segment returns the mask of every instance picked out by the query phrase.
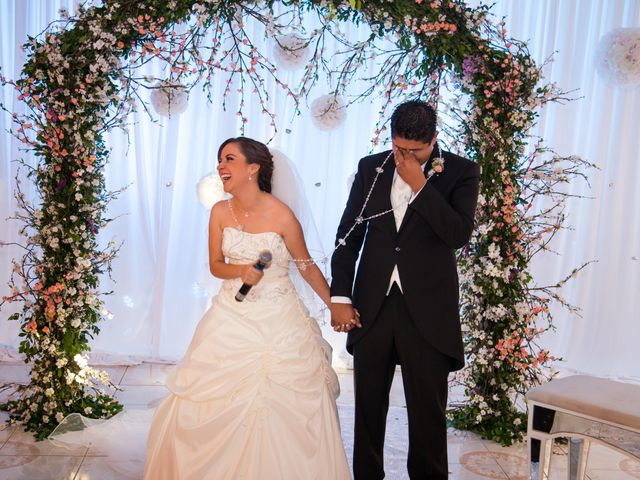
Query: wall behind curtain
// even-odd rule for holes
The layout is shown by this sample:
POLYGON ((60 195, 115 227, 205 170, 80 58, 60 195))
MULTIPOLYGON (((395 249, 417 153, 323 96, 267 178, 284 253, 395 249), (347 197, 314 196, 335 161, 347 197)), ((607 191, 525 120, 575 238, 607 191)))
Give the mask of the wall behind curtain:
MULTIPOLYGON (((640 27, 640 3, 634 0, 597 1, 549 0, 530 2, 500 0, 492 8, 498 18, 506 15, 507 28, 512 36, 529 41, 530 50, 539 64, 556 50, 555 61, 544 70, 548 81, 555 81, 566 90, 577 89, 577 101, 545 109, 536 130, 559 154, 577 154, 599 165, 600 170, 590 173, 590 186, 578 182, 568 187, 573 193, 594 198, 571 200, 566 211, 574 229, 558 236, 553 246, 561 255, 542 255, 533 266, 538 284, 550 283, 586 260, 599 260, 563 288, 565 298, 582 307, 582 318, 556 309, 557 332, 545 338, 548 346, 565 360, 563 367, 595 374, 640 378, 640 363, 634 340, 640 337, 639 307, 640 279, 640 222, 636 186, 640 180, 638 163, 640 112, 639 89, 610 88, 596 75, 593 53, 600 37, 611 29, 626 26, 640 27)), ((108 188, 131 187, 112 205, 110 214, 122 216, 102 234, 105 241, 112 237, 125 242, 113 270, 114 284, 106 279, 104 287, 115 292, 106 302, 114 317, 102 324, 102 333, 93 344, 95 353, 108 353, 118 361, 180 358, 207 303, 212 288, 206 268, 206 230, 208 213, 196 200, 195 183, 213 169, 218 145, 227 137, 238 135, 238 123, 232 106, 224 113, 219 103, 208 104, 197 89, 192 92, 188 110, 180 116, 154 124, 142 113, 133 116, 129 137, 116 130, 107 137, 113 154, 106 171, 108 188)), ((337 224, 348 192, 347 180, 360 157, 368 153, 380 103, 375 100, 350 107, 346 124, 335 133, 317 131, 306 114, 289 123, 293 105, 271 85, 273 110, 278 116, 279 132, 273 142, 297 163, 327 253, 331 248, 337 224)), ((54 18, 60 5, 73 9, 77 1, 6 0, 0 3, 0 60, 6 75, 17 77, 25 57, 19 48, 29 34, 37 34, 54 18)), ((16 209, 12 195, 15 167, 11 160, 21 155, 16 142, 3 132, 0 147, 0 216, 4 219, 16 209)), ((264 140, 271 136, 267 121, 259 113, 258 103, 250 103, 247 135, 264 140)), ((0 314, 0 341, 8 354, 17 346, 17 323, 6 321, 10 308, 0 314)), ((0 248, 0 273, 5 280, 10 273, 9 259, 19 254, 18 248, 0 248)), ((3 221, 2 240, 17 240, 17 224, 3 221)), ((338 352, 343 338, 325 328, 338 352)), ((4 88, 0 98, 11 106, 13 92, 4 88)), ((4 132, 9 126, 7 115, 1 114, 0 127, 4 132)), ((325 93, 321 85, 311 99, 325 93)), ((0 294, 6 294, 5 281, 0 284, 0 294)), ((221 89, 217 87, 213 98, 220 97, 221 89)))

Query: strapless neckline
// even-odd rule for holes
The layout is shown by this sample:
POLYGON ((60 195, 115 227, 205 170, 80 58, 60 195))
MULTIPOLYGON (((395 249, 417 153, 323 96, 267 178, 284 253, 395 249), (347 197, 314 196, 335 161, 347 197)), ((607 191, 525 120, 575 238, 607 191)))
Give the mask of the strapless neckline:
POLYGON ((272 234, 277 236, 282 239, 282 235, 277 232, 273 231, 255 232, 250 232, 243 230, 237 228, 232 226, 227 226, 223 228, 223 232, 227 230, 235 231, 240 233, 244 233, 250 235, 257 235, 272 234))

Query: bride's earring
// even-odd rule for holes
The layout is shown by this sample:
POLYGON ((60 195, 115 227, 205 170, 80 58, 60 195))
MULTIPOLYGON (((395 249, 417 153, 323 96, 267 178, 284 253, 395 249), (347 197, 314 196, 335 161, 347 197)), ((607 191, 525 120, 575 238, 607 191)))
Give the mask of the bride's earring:
POLYGON ((251 175, 248 177, 249 181, 252 181, 252 177, 253 178, 251 175))

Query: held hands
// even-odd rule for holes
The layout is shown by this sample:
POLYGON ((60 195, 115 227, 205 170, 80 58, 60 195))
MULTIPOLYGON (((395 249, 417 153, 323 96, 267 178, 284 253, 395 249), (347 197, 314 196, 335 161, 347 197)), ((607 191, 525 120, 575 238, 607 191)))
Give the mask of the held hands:
POLYGON ((330 307, 331 313, 331 324, 334 330, 338 332, 348 332, 355 327, 361 328, 360 316, 358 311, 350 304, 346 303, 332 303, 330 307))
POLYGON ((420 163, 413 152, 409 150, 402 149, 394 145, 393 148, 393 152, 397 171, 401 178, 411 187, 413 192, 417 192, 423 187, 426 182, 423 170, 420 163))

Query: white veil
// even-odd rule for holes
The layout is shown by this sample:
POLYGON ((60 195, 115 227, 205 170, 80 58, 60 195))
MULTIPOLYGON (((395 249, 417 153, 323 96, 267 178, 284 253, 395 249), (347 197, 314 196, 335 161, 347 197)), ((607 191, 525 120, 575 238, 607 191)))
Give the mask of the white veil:
MULTIPOLYGON (((304 184, 293 163, 283 152, 276 148, 269 148, 273 157, 274 167, 272 181, 272 194, 284 203, 291 209, 301 225, 307 247, 312 258, 326 277, 327 273, 327 259, 322 246, 321 238, 314 221, 310 205, 304 191, 304 184)), ((290 275, 298 293, 314 318, 322 324, 325 311, 324 305, 321 300, 309 286, 299 273, 294 259, 290 266, 290 275)))

